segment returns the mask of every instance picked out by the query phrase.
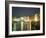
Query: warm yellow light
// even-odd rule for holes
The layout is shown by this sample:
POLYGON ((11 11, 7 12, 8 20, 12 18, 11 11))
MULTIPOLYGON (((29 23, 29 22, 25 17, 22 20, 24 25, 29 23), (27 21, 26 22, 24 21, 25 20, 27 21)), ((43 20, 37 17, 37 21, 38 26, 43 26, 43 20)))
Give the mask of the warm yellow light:
POLYGON ((38 18, 36 13, 35 15, 35 19, 33 20, 38 21, 38 18))

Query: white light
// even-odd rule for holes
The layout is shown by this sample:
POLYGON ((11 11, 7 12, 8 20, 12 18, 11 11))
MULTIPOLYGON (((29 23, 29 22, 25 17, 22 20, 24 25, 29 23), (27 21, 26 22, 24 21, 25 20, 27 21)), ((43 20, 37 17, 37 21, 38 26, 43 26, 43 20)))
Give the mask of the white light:
POLYGON ((25 18, 21 17, 21 21, 22 20, 25 18))
POLYGON ((14 18, 13 21, 20 21, 20 18, 14 18))

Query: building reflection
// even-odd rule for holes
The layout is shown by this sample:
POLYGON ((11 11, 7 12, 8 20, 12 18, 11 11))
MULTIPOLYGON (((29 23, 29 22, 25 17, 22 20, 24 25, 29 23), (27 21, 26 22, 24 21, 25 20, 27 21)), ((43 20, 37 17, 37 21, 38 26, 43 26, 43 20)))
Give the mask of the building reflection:
POLYGON ((20 31, 33 30, 40 30, 40 14, 34 14, 36 15, 28 16, 17 17, 13 16, 15 17, 12 17, 12 31, 20 31))

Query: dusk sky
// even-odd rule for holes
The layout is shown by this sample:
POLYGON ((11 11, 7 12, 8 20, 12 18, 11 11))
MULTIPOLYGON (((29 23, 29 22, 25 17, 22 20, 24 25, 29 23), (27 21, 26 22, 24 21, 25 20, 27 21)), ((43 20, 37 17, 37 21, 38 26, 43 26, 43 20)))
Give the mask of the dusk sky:
POLYGON ((39 15, 40 11, 40 8, 32 8, 26 7, 28 8, 24 7, 12 7, 12 16, 30 16, 38 13, 39 15))

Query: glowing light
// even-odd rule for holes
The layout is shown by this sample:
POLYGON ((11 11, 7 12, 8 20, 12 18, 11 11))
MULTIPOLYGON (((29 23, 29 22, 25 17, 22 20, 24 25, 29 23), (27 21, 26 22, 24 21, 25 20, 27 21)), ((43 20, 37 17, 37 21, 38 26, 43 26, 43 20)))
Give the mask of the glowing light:
POLYGON ((35 15, 35 19, 33 20, 38 21, 38 18, 36 13, 35 15))
POLYGON ((14 21, 20 21, 20 18, 18 18, 14 17, 13 20, 14 21))
POLYGON ((25 18, 21 17, 21 21, 22 20, 25 18))

